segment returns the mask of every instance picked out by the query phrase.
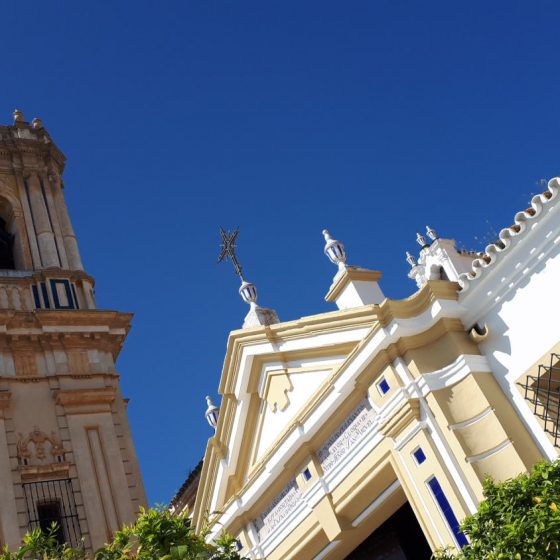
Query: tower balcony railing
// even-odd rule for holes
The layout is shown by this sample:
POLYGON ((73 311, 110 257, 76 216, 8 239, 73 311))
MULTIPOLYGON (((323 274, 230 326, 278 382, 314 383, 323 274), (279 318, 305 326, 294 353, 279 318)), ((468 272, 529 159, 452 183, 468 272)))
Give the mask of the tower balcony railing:
POLYGON ((34 271, 24 270, 0 269, 0 309, 11 309, 21 311, 29 311, 34 309, 34 305, 30 286, 34 271))
POLYGON ((66 273, 55 272, 52 278, 48 271, 36 271, 0 269, 0 309, 6 309, 20 311, 31 311, 37 309, 60 309, 65 310, 80 309, 76 282, 66 273))

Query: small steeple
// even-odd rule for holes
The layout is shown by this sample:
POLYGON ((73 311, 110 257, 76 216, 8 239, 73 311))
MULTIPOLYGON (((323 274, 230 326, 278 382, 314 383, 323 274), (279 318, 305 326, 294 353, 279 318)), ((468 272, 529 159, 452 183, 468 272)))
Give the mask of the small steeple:
POLYGON ((471 270, 474 257, 472 253, 457 250, 455 240, 440 238, 435 230, 429 226, 426 226, 426 233, 431 243, 426 243, 425 237, 418 232, 416 240, 421 247, 418 260, 408 251, 405 258, 411 267, 408 276, 416 281, 418 288, 422 288, 428 281, 440 280, 457 281, 461 273, 471 270))

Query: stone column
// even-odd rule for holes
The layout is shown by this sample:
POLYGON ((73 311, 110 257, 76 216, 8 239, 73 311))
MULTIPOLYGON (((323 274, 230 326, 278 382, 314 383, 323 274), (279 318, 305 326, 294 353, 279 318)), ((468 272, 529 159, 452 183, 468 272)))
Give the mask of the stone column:
POLYGON ((53 231, 52 230, 48 213, 39 178, 37 174, 31 173, 27 179, 32 214, 43 268, 56 267, 60 267, 60 263, 53 231))
POLYGON ((53 182, 54 202, 59 220, 70 270, 83 270, 83 266, 80 255, 76 238, 70 219, 62 190, 62 186, 60 178, 57 173, 52 173, 53 182))
POLYGON ((41 174, 40 179, 44 188, 44 195, 45 201, 50 217, 51 227, 52 227, 58 252, 61 268, 65 269, 69 269, 69 265, 65 245, 63 239, 60 222, 57 209, 54 201, 53 190, 49 174, 45 172, 41 174))
POLYGON ((26 191, 25 180, 22 173, 18 171, 15 175, 18 188, 19 196, 22 205, 25 234, 21 232, 22 243, 28 253, 25 263, 27 269, 37 269, 41 268, 41 263, 37 241, 31 216, 31 211, 26 191))

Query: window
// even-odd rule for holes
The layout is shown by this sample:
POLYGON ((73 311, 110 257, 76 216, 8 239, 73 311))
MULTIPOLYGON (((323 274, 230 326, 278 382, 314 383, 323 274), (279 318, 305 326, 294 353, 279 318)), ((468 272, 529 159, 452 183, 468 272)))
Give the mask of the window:
POLYGON ((412 453, 413 457, 417 464, 418 465, 422 464, 426 459, 425 453, 423 451, 421 447, 417 447, 412 453))
POLYGON ((56 523, 57 527, 55 534, 56 539, 59 544, 63 544, 65 541, 62 523, 62 517, 60 503, 58 500, 54 500, 37 504, 37 514, 39 527, 45 532, 49 532, 53 523, 56 523))
POLYGON ((311 472, 309 468, 307 468, 302 471, 303 477, 306 482, 310 480, 311 480, 312 476, 311 472))
POLYGON ((54 520, 59 526, 56 536, 59 543, 65 542, 73 546, 79 546, 81 541, 81 532, 71 479, 58 480, 24 483, 23 488, 26 507, 30 530, 37 528, 48 530, 54 520))
POLYGON ((459 528, 459 523, 436 477, 432 477, 427 483, 448 525, 451 530, 458 545, 461 547, 468 545, 468 541, 465 535, 459 528))
POLYGON ((380 394, 384 395, 388 393, 390 389, 390 385, 389 384, 385 378, 381 378, 381 380, 377 383, 377 387, 380 394))
POLYGON ((525 398, 532 406, 533 413, 540 420, 545 432, 551 435, 551 439, 556 447, 560 447, 560 354, 551 353, 548 364, 539 364, 537 375, 528 375, 526 384, 522 385, 525 390, 525 398))

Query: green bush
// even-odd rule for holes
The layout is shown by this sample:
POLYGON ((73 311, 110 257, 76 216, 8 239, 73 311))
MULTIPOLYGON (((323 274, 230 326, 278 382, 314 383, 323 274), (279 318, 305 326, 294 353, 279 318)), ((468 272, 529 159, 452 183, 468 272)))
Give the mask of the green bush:
POLYGON ((483 489, 485 499, 481 502, 478 512, 462 521, 461 528, 468 538, 471 544, 458 554, 454 554, 448 550, 435 553, 433 557, 438 560, 496 560, 500 559, 515 560, 557 560, 560 556, 560 460, 553 463, 544 462, 538 463, 530 474, 524 474, 502 483, 494 483, 490 478, 484 482, 483 489))
MULTIPOLYGON (((95 553, 95 560, 242 560, 236 549, 236 541, 231 536, 224 534, 213 544, 205 543, 204 534, 195 534, 189 518, 185 514, 173 515, 165 508, 159 507, 152 509, 142 509, 135 523, 124 527, 115 533, 113 540, 95 553)), ((24 538, 22 546, 16 551, 9 551, 7 546, 0 553, 0 560, 21 560, 26 559, 49 560, 85 560, 87 555, 82 547, 73 548, 66 545, 59 545, 56 538, 57 528, 55 524, 46 532, 36 529, 28 533, 24 538)))

